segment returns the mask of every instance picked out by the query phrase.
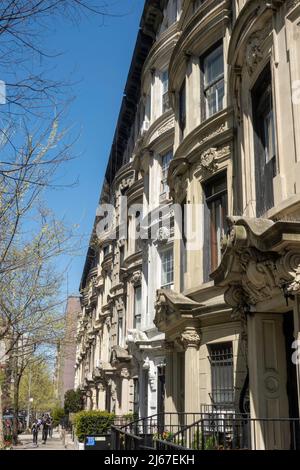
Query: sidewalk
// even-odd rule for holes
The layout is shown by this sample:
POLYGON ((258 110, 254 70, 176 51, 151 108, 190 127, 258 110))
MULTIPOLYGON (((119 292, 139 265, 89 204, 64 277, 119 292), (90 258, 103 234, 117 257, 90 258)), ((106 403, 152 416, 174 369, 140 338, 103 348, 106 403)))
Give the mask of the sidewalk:
POLYGON ((23 434, 19 435, 19 439, 21 442, 21 444, 17 446, 13 446, 13 450, 74 450, 74 444, 71 439, 71 436, 69 435, 66 436, 66 448, 64 447, 60 438, 60 435, 58 431, 54 431, 52 438, 48 438, 46 444, 42 444, 42 436, 40 431, 38 438, 38 447, 33 446, 32 439, 32 434, 23 434))

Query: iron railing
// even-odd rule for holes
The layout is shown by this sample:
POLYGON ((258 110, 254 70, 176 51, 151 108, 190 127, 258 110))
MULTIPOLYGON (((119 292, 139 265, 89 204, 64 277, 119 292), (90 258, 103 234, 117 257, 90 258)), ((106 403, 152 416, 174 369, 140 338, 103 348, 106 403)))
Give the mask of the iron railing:
POLYGON ((172 450, 174 447, 183 449, 204 450, 300 450, 300 419, 254 419, 227 415, 226 417, 221 417, 217 415, 204 416, 199 420, 192 424, 181 429, 170 438, 162 442, 160 439, 154 439, 155 448, 162 450, 172 450))
POLYGON ((142 446, 142 448, 154 449, 153 438, 165 438, 176 433, 181 429, 196 421, 201 418, 201 413, 160 413, 154 415, 136 420, 126 424, 123 426, 112 426, 111 430, 112 436, 112 448, 116 450, 120 450, 124 449, 124 442, 131 446, 142 446))
POLYGON ((300 450, 300 422, 299 418, 291 419, 252 419, 245 415, 237 414, 231 410, 222 412, 196 413, 168 413, 155 415, 129 423, 122 427, 112 426, 112 450, 140 450, 144 449, 171 450, 182 449, 205 450, 257 450, 261 449, 274 450, 300 450))

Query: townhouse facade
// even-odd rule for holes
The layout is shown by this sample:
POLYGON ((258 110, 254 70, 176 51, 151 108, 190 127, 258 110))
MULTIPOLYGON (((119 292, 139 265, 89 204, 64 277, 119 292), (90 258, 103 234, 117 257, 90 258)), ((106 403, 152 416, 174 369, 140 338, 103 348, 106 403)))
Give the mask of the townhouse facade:
POLYGON ((135 413, 139 418, 161 413, 191 413, 216 413, 252 419, 250 441, 255 448, 291 448, 300 444, 299 421, 300 373, 296 341, 300 340, 299 288, 300 284, 300 182, 299 178, 300 142, 300 0, 194 0, 170 1, 150 0, 146 2, 100 200, 100 204, 112 204, 115 211, 109 223, 105 209, 97 215, 81 283, 82 309, 77 338, 76 383, 85 392, 87 408, 107 409, 118 414, 135 413))

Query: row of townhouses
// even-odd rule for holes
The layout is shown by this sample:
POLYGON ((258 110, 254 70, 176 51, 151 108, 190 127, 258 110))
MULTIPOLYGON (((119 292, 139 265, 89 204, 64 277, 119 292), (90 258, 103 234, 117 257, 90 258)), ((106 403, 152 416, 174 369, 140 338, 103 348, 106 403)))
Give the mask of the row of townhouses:
POLYGON ((254 424, 256 448, 288 448, 299 443, 299 430, 292 419, 299 418, 300 372, 295 341, 300 339, 300 0, 146 0, 122 102, 80 287, 82 308, 78 324, 75 387, 83 389, 86 409, 105 409, 120 415, 134 413, 139 418, 160 414, 219 412, 251 417, 254 424))

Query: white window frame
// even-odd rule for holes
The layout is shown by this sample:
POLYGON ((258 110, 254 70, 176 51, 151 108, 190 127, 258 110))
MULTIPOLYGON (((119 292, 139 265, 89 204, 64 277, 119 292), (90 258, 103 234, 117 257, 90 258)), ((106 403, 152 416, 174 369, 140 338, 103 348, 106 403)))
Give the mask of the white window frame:
POLYGON ((161 288, 167 288, 172 289, 174 285, 174 259, 173 246, 169 246, 169 247, 161 251, 160 255, 161 259, 161 288), (171 254, 172 264, 172 269, 169 271, 165 272, 165 270, 164 266, 167 262, 163 259, 166 258, 167 254, 171 254), (169 273, 173 273, 172 274, 170 282, 169 283, 167 278, 169 273))

